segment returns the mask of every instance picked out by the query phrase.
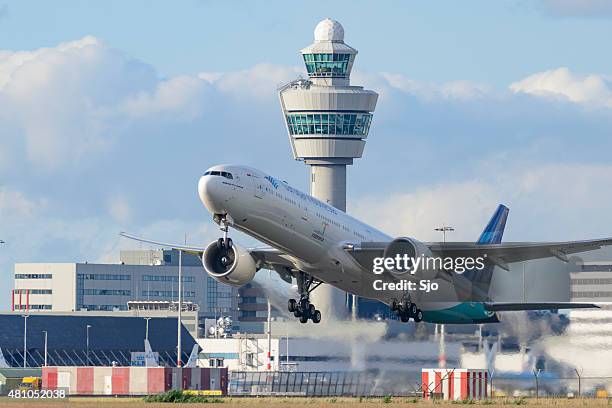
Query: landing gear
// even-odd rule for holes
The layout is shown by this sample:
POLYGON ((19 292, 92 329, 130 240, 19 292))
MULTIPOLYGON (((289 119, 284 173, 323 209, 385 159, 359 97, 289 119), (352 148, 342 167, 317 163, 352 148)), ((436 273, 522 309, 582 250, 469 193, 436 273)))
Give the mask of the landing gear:
POLYGON ((297 277, 298 289, 300 296, 299 301, 294 299, 289 299, 288 304, 288 311, 298 318, 301 323, 306 323, 309 319, 313 321, 313 323, 319 323, 321 320, 321 312, 317 310, 314 304, 310 303, 309 298, 310 293, 319 286, 322 282, 315 282, 315 280, 312 276, 308 275, 303 272, 299 272, 297 277))
POLYGON ((394 311, 399 318, 403 322, 408 322, 412 317, 415 322, 419 322, 423 320, 423 313, 418 307, 415 303, 411 302, 409 298, 403 298, 399 300, 393 298, 390 304, 391 311, 394 311))

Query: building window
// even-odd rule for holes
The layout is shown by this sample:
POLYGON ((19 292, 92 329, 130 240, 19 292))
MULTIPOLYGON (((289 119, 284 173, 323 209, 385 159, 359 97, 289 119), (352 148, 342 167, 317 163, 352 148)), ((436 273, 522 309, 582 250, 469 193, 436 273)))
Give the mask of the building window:
POLYGON ((208 276, 207 281, 207 305, 209 310, 216 310, 218 298, 217 299, 218 289, 218 282, 214 279, 208 276))
POLYGON ((15 274, 15 279, 52 279, 52 274, 15 274))
POLYGON ((131 276, 129 275, 113 274, 78 274, 78 278, 85 280, 131 280, 131 276))
POLYGON ((257 298, 253 296, 247 296, 241 298, 241 302, 245 304, 252 304, 257 303, 257 298))
MULTIPOLYGON (((142 281, 161 282, 178 282, 178 276, 166 275, 142 275, 142 281)), ((196 281, 194 276, 182 276, 182 282, 187 283, 192 283, 196 281)))
POLYGON ((334 54, 328 53, 322 54, 304 54, 303 57, 309 77, 327 77, 346 78, 347 76, 350 59, 351 54, 334 54))
POLYGON ((171 254, 164 254, 163 258, 164 262, 164 263, 169 264, 172 262, 172 258, 171 254))
POLYGON ((104 304, 106 305, 82 305, 82 310, 83 308, 89 311, 113 311, 117 310, 122 311, 128 310, 126 305, 108 305, 104 304))
POLYGON ((367 136, 373 115, 369 113, 355 113, 291 113, 286 116, 287 124, 291 135, 346 135, 367 136))
POLYGON ((597 285, 612 284, 612 278, 574 278, 576 279, 571 279, 571 284, 574 285, 597 285))
POLYGON ((13 292, 16 294, 26 294, 28 293, 32 295, 52 294, 52 289, 17 289, 13 292))
POLYGON ((105 296, 131 296, 131 290, 105 289, 79 289, 78 294, 86 295, 105 296))
POLYGON ((20 305, 15 305, 15 310, 26 310, 26 306, 28 310, 51 310, 51 305, 43 304, 33 304, 27 305, 24 304, 20 305))
POLYGON ((571 292, 571 297, 574 298, 603 298, 612 297, 612 291, 577 291, 575 292, 571 292))
MULTIPOLYGON (((178 298, 178 291, 168 291, 148 290, 142 290, 142 297, 152 297, 173 298, 178 298)), ((188 298, 196 297, 194 296, 196 295, 195 291, 183 291, 183 297, 188 298)))

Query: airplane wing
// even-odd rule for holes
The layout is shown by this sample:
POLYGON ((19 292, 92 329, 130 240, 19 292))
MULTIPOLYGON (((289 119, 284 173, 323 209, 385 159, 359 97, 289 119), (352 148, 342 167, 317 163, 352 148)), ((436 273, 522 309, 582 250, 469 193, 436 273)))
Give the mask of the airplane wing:
MULTIPOLYGON (((424 243, 432 252, 435 256, 448 257, 484 257, 490 262, 504 269, 509 270, 508 263, 555 257, 565 262, 569 261, 567 256, 571 254, 595 250, 603 247, 612 245, 612 238, 579 241, 534 243, 530 242, 518 242, 494 244, 484 244, 459 242, 435 243, 424 243)), ((343 247, 354 256, 360 253, 368 253, 372 256, 375 252, 381 253, 386 247, 387 243, 369 243, 365 242, 360 245, 347 244, 343 247)))
MULTIPOLYGON (((254 259, 259 269, 267 269, 276 271, 284 281, 291 283, 291 277, 290 270, 295 267, 289 256, 281 251, 271 247, 252 247, 247 249, 254 259)), ((141 242, 182 251, 188 253, 201 257, 206 247, 190 246, 179 244, 169 243, 148 239, 121 231, 119 235, 125 238, 141 242)))
POLYGON ((493 263, 506 270, 509 270, 507 263, 526 261, 551 257, 555 257, 565 262, 569 262, 567 256, 571 254, 595 250, 607 246, 612 245, 612 237, 603 239, 561 242, 552 242, 534 243, 526 242, 480 245, 465 243, 438 243, 428 244, 431 251, 442 256, 458 257, 459 256, 470 256, 474 257, 483 256, 493 263))
POLYGON ((551 302, 541 302, 539 303, 484 303, 485 310, 498 312, 509 311, 541 310, 573 309, 594 308, 601 308, 595 304, 589 303, 583 303, 563 302, 559 303, 551 302))

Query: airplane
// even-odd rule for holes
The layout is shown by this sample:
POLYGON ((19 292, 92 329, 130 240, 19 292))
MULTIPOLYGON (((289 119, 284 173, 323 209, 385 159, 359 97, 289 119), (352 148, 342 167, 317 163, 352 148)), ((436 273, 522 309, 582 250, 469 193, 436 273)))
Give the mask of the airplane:
POLYGON ((238 165, 216 165, 204 172, 198 183, 199 198, 222 230, 223 236, 204 247, 164 243, 122 232, 123 237, 199 255, 207 274, 220 282, 239 287, 251 281, 260 269, 274 270, 287 282, 297 281, 299 299, 288 299, 288 310, 303 323, 321 321, 321 312, 310 301, 310 294, 322 283, 330 284, 344 291, 363 297, 378 300, 388 305, 402 321, 466 324, 499 322, 497 312, 520 310, 547 310, 598 307, 594 304, 562 302, 517 303, 497 302, 488 294, 493 269, 511 272, 511 263, 554 257, 566 262, 570 254, 598 249, 612 244, 612 238, 571 242, 501 243, 509 208, 500 205, 476 242, 470 243, 444 242, 423 242, 411 237, 392 237, 336 208, 305 193, 276 178, 254 168, 238 165), (457 261, 467 257, 482 258, 483 269, 469 268, 462 273, 446 269, 419 269, 407 274, 405 270, 388 268, 381 274, 374 273, 372 266, 376 257, 392 258, 401 254, 409 254, 413 256, 442 257, 457 261), (380 286, 404 281, 426 282, 437 285, 438 290, 380 290, 380 286), (228 235, 230 226, 269 246, 245 248, 234 242, 228 235))

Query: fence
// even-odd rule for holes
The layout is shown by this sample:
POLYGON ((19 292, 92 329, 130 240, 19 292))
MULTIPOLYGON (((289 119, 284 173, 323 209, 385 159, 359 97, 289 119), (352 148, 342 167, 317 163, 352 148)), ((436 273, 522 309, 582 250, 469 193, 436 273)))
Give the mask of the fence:
POLYGON ((274 395, 305 396, 375 396, 398 395, 420 395, 418 382, 406 383, 399 381, 395 375, 383 376, 376 372, 241 372, 235 371, 230 374, 229 389, 229 394, 237 396, 274 395))
MULTIPOLYGON (((256 396, 275 395, 298 396, 422 396, 424 391, 420 373, 408 371, 380 371, 312 372, 245 372, 235 371, 230 373, 228 394, 238 396, 256 396)), ((488 373, 489 382, 486 394, 490 397, 569 397, 607 397, 609 390, 612 397, 612 376, 599 375, 592 373, 577 372, 563 376, 553 372, 535 371, 516 375, 488 373)))
POLYGON ((581 372, 577 370, 572 374, 559 375, 555 373, 535 370, 530 373, 524 373, 520 375, 511 375, 503 374, 496 376, 494 372, 490 377, 490 386, 494 396, 527 397, 596 397, 608 397, 609 393, 612 397, 612 376, 581 372))

